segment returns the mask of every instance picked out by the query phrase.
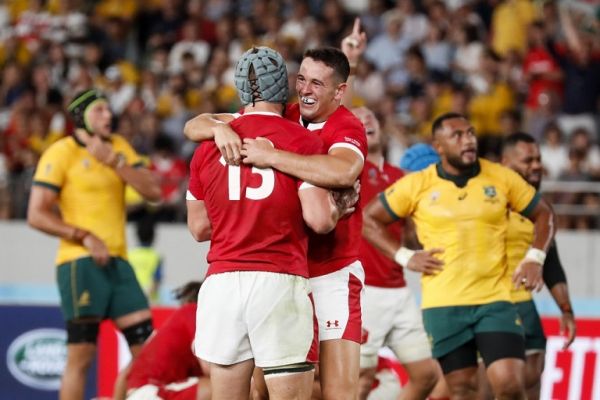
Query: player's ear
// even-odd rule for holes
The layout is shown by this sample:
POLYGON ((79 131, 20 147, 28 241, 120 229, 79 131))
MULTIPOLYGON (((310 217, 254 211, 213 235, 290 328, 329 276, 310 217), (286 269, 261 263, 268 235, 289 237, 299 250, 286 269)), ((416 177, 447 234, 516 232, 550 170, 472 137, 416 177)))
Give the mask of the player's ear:
POLYGON ((432 142, 432 146, 435 150, 440 156, 444 153, 443 150, 443 146, 441 145, 441 141, 440 141, 437 136, 439 135, 434 135, 433 138, 432 142))
POLYGON ((343 82, 343 83, 338 84, 335 94, 335 100, 337 101, 341 101, 347 89, 347 83, 343 82))

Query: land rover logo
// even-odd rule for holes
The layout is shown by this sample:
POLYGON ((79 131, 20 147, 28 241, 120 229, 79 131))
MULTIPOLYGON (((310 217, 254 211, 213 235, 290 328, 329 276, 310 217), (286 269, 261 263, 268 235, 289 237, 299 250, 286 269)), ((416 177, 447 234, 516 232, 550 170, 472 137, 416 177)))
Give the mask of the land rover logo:
POLYGON ((12 375, 23 384, 40 390, 58 390, 60 386, 60 381, 66 362, 66 331, 59 329, 36 329, 25 333, 17 337, 10 345, 7 352, 7 366, 12 375))

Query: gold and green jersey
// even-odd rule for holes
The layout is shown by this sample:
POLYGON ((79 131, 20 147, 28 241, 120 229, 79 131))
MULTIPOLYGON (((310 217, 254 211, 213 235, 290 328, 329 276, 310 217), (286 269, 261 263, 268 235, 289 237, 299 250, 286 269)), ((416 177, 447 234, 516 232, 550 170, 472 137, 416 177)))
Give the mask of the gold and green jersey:
POLYGON ((518 213, 511 211, 509 215, 509 223, 507 235, 507 251, 508 270, 507 281, 511 288, 511 302, 520 302, 532 300, 532 296, 531 291, 524 289, 521 285, 519 289, 515 289, 512 283, 512 275, 525 256, 532 243, 534 234, 534 224, 527 218, 518 213))
MULTIPOLYGON (((101 163, 88 152, 85 146, 72 137, 65 137, 52 145, 44 152, 38 164, 33 183, 55 190, 58 194, 58 206, 63 219, 66 223, 91 232, 105 242, 111 255, 126 258, 127 254, 125 235, 126 212, 124 198, 125 183, 113 169, 101 163)), ((61 239, 56 259, 56 265, 89 255, 88 249, 69 240, 61 239)), ((120 135, 112 135, 111 140, 114 151, 120 152, 125 156, 127 164, 134 166, 141 165, 140 158, 132 147, 120 135)))
POLYGON ((440 248, 445 250, 438 256, 444 263, 443 270, 435 275, 422 275, 422 308, 485 304, 497 301, 510 301, 510 287, 506 278, 507 273, 506 240, 509 210, 516 210, 525 215, 532 211, 539 199, 534 189, 515 172, 496 163, 480 159, 468 178, 451 176, 444 171, 439 164, 431 166, 422 171, 407 175, 388 188, 381 196, 381 200, 390 213, 397 218, 411 216, 415 223, 418 237, 425 250, 440 248))

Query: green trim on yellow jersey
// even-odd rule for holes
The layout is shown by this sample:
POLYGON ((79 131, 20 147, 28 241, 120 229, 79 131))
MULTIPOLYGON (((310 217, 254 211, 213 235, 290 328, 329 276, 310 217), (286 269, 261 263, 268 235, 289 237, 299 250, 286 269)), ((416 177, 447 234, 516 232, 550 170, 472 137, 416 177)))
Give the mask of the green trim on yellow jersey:
POLYGON ((389 204, 386 198, 385 192, 383 192, 379 194, 379 198, 383 206, 390 216, 395 220, 399 220, 400 218, 399 216, 394 213, 389 204))
POLYGON ((535 208, 541 199, 541 195, 537 191, 535 195, 533 198, 526 208, 519 212, 523 215, 527 217, 528 217, 535 208))
POLYGON ((441 163, 436 164, 436 170, 439 177, 443 179, 448 180, 454 183, 457 187, 462 188, 466 186, 469 180, 477 176, 481 171, 479 160, 477 160, 475 164, 472 167, 472 168, 460 175, 454 175, 449 173, 443 169, 441 163))
POLYGON ((49 183, 37 181, 33 181, 32 185, 44 187, 52 190, 56 192, 57 193, 59 193, 61 189, 60 187, 49 183))

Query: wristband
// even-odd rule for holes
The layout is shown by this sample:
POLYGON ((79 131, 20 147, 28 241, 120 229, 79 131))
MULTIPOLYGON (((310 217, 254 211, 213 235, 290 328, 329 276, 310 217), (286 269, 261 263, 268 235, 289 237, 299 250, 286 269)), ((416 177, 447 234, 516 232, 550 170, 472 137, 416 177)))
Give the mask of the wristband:
POLYGON ((524 258, 525 259, 533 261, 543 266, 546 258, 546 252, 536 248, 530 248, 526 254, 524 258))
POLYGON ((402 248, 398 249, 394 255, 394 261, 404 267, 407 267, 409 261, 416 252, 405 247, 400 247, 402 248))

